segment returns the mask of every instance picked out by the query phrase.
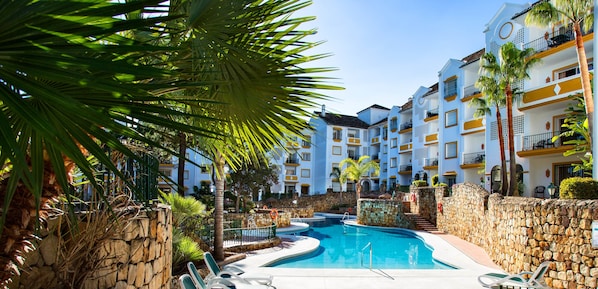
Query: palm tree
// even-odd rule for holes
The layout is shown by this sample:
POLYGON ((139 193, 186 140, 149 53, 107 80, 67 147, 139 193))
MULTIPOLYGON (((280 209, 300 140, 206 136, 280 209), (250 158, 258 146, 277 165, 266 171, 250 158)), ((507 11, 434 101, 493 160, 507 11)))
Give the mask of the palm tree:
MULTIPOLYGON (((575 38, 575 42, 579 66, 581 74, 581 81, 586 112, 588 119, 588 129, 591 135, 593 131, 593 124, 594 104, 587 58, 586 56, 582 31, 582 23, 583 25, 583 30, 588 31, 593 27, 594 17, 594 0, 554 0, 554 2, 548 1, 543 1, 533 6, 526 16, 525 22, 528 24, 536 24, 543 27, 570 22, 572 25, 575 38)), ((591 136, 587 141, 590 148, 592 148, 592 138, 595 136, 591 136)))
MULTIPOLYGON (((225 177, 224 166, 228 165, 233 170, 241 166, 243 162, 259 162, 263 155, 275 148, 283 148, 292 135, 302 135, 302 131, 308 127, 305 121, 310 114, 307 109, 315 106, 316 102, 325 98, 313 89, 334 89, 322 84, 323 79, 311 75, 330 70, 318 68, 303 68, 308 62, 318 59, 323 55, 307 56, 302 54, 317 43, 306 41, 305 37, 314 34, 313 30, 303 31, 298 29, 299 25, 312 19, 311 17, 291 18, 291 14, 309 5, 306 1, 262 0, 246 0, 232 1, 214 0, 206 1, 194 8, 187 22, 192 36, 186 44, 190 48, 187 66, 180 66, 191 78, 204 85, 203 90, 189 90, 185 94, 198 95, 213 102, 192 109, 195 113, 221 120, 217 125, 211 124, 224 137, 216 138, 199 137, 197 149, 212 159, 215 170, 216 197, 215 202, 214 257, 220 260, 224 259, 223 242, 223 216, 225 177)), ((198 122, 195 126, 205 126, 206 122, 198 122)))
POLYGON ((22 254, 32 248, 31 240, 38 220, 52 201, 63 194, 71 195, 69 172, 76 166, 99 189, 94 177, 95 166, 87 160, 86 155, 92 155, 109 170, 125 181, 124 176, 105 153, 106 148, 121 152, 130 158, 143 163, 142 158, 121 142, 123 137, 156 147, 162 147, 160 143, 148 139, 139 131, 154 130, 151 125, 194 134, 210 134, 205 128, 191 127, 170 119, 169 116, 201 117, 162 105, 166 101, 182 103, 176 99, 170 99, 159 92, 177 90, 179 86, 190 84, 177 78, 178 72, 160 59, 160 55, 176 54, 178 49, 131 37, 133 30, 151 34, 156 41, 166 38, 171 31, 162 24, 176 17, 155 15, 151 11, 163 11, 160 0, 142 0, 125 3, 103 0, 77 1, 49 1, 25 0, 3 2, 0 38, 0 164, 9 172, 0 176, 0 199, 2 210, 0 232, 0 269, 0 287, 6 284, 22 262, 22 254), (130 20, 123 14, 146 13, 148 18, 130 20))
MULTIPOLYGON (((507 191, 507 184, 508 180, 507 178, 505 146, 505 139, 502 122, 502 118, 500 110, 505 106, 505 100, 506 100, 495 79, 487 75, 481 74, 475 84, 476 87, 480 89, 484 96, 483 98, 473 98, 471 104, 477 107, 474 117, 480 117, 486 115, 491 115, 491 109, 494 108, 496 112, 496 116, 501 165, 501 186, 500 191, 502 195, 506 195, 507 191)), ((484 54, 480 63, 486 62, 485 58, 493 58, 493 54, 484 54)))
MULTIPOLYGON (((513 43, 507 42, 499 49, 500 63, 492 53, 486 53, 482 58, 480 70, 482 75, 486 75, 490 78, 495 80, 497 88, 501 90, 504 95, 507 115, 508 143, 510 166, 510 177, 508 195, 514 195, 518 183, 516 171, 517 165, 514 144, 513 109, 514 96, 517 92, 517 88, 512 86, 529 77, 527 70, 540 61, 540 58, 530 58, 536 52, 531 48, 521 50, 517 49, 513 43)), ((495 84, 490 84, 487 86, 492 86, 495 84)))
POLYGON ((360 206, 359 201, 361 193, 363 180, 365 180, 370 172, 376 175, 379 173, 379 165, 377 162, 371 161, 369 156, 365 155, 360 157, 357 161, 351 158, 347 158, 341 161, 339 165, 342 169, 339 179, 342 184, 349 180, 351 181, 355 181, 356 185, 357 213, 358 215, 360 211, 360 206))

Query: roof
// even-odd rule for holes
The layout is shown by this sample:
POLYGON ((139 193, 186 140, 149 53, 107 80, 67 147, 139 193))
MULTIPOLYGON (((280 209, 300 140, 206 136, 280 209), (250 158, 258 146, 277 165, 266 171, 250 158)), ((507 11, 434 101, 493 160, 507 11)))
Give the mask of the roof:
POLYGON ((358 114, 366 110, 373 108, 378 109, 387 110, 389 111, 390 109, 377 104, 375 104, 362 110, 356 113, 358 114))
POLYGON ((423 97, 425 97, 434 93, 438 92, 439 87, 439 83, 438 82, 429 87, 429 91, 422 96, 423 97))
POLYGON ((485 48, 483 48, 463 58, 462 61, 466 63, 465 64, 479 60, 483 55, 485 52, 485 48))
POLYGON ((409 101, 403 105, 401 107, 401 111, 405 111, 411 109, 413 106, 413 100, 411 99, 409 99, 409 101))
POLYGON ((361 128, 368 128, 369 126, 368 124, 354 116, 343 115, 326 112, 325 116, 322 116, 320 112, 315 112, 317 115, 317 117, 325 121, 327 124, 332 125, 348 127, 361 128))
POLYGON ((540 3, 547 1, 548 0, 540 0, 532 4, 527 8, 520 12, 514 15, 511 19, 514 19, 520 16, 525 14, 531 10, 534 7, 540 3))

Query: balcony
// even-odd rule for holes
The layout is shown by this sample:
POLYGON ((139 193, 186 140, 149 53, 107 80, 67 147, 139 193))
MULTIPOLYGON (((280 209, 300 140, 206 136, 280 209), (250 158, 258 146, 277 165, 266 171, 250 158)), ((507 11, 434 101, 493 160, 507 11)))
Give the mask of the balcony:
POLYGON ((464 96, 461 100, 466 101, 472 98, 479 96, 481 96, 481 91, 473 85, 471 85, 464 88, 464 96))
POLYGON ((582 140, 583 136, 577 134, 570 136, 560 138, 554 141, 552 140, 555 135, 559 135, 562 131, 550 132, 538 134, 523 136, 523 144, 522 151, 518 152, 517 154, 522 157, 527 156, 539 155, 544 154, 561 153, 573 147, 573 145, 569 144, 565 144, 565 142, 573 140, 582 140))
POLYGON ((349 158, 353 160, 357 160, 361 157, 360 156, 354 153, 350 153, 348 154, 348 158, 349 158))
POLYGON ((371 138, 371 144, 379 144, 380 142, 380 135, 378 135, 371 138))
POLYGON ((439 109, 437 106, 435 109, 427 110, 426 112, 426 116, 425 118, 427 119, 437 117, 439 113, 439 109))
POLYGON ((485 157, 485 152, 481 151, 483 152, 467 153, 463 154, 462 164, 465 165, 477 164, 481 164, 484 163, 485 157))
POLYGON ((411 173, 412 171, 412 165, 410 164, 408 165, 401 165, 399 168, 399 173, 402 174, 411 173))
POLYGON ((438 166, 438 158, 425 158, 424 161, 424 169, 428 169, 426 170, 432 169, 436 169, 438 166))
POLYGON ((438 141, 438 133, 432 133, 434 134, 429 134, 425 136, 425 144, 430 144, 439 142, 438 141))
MULTIPOLYGON (((569 26, 565 27, 561 27, 559 30, 552 33, 547 32, 544 36, 524 44, 523 49, 532 48, 535 50, 536 54, 537 53, 551 49, 557 47, 574 39, 574 33, 570 24, 569 26)), ((593 29, 586 32, 582 32, 582 35, 585 35, 593 33, 593 29)))
POLYGON ((360 138, 356 137, 348 137, 347 142, 348 145, 360 145, 360 138))
POLYGON ((412 125, 412 121, 408 121, 410 122, 402 123, 401 125, 401 129, 400 129, 401 131, 411 129, 413 124, 412 125))
POLYGON ((285 164, 288 165, 298 165, 300 162, 299 158, 295 157, 290 157, 292 158, 288 158, 285 160, 285 164))
POLYGON ((470 133, 473 131, 480 130, 485 128, 483 121, 483 118, 478 118, 476 119, 472 119, 464 122, 463 125, 462 130, 463 132, 461 133, 462 135, 470 133))

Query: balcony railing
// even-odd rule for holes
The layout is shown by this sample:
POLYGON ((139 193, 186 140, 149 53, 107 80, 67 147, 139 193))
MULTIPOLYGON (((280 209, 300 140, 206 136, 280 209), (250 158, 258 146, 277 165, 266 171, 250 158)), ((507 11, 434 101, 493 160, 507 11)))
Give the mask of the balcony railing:
MULTIPOLYGON (((544 36, 524 44, 523 49, 532 48, 537 52, 535 53, 544 51, 561 45, 574 39, 574 33, 571 25, 562 28, 552 33, 546 33, 544 36)), ((583 30, 581 34, 585 35, 593 33, 593 29, 589 29, 591 30, 584 32, 583 30)))
POLYGON ((560 135, 561 131, 551 132, 544 133, 525 136, 523 138, 523 150, 525 151, 542 149, 553 148, 562 146, 564 142, 571 140, 577 139, 581 139, 583 136, 576 134, 572 136, 562 137, 554 141, 552 140, 555 135, 560 135))
POLYGON ((475 85, 471 85, 464 88, 464 96, 466 97, 475 95, 481 93, 481 92, 477 87, 476 89, 475 85))
POLYGON ((403 172, 412 171, 412 165, 402 165, 399 167, 399 171, 403 172))
POLYGON ((427 158, 425 159, 424 160, 424 166, 438 166, 438 158, 427 158))
POLYGON ((426 118, 428 118, 436 116, 439 114, 439 109, 437 106, 437 108, 426 111, 426 118))
POLYGON ((408 121, 410 122, 402 123, 401 126, 401 130, 404 130, 412 128, 412 121, 408 121))
POLYGON ((299 158, 287 158, 285 161, 286 164, 299 164, 300 161, 299 158))
POLYGON ((483 152, 477 152, 475 153, 469 153, 463 154, 463 164, 480 164, 484 162, 485 158, 485 153, 483 152))

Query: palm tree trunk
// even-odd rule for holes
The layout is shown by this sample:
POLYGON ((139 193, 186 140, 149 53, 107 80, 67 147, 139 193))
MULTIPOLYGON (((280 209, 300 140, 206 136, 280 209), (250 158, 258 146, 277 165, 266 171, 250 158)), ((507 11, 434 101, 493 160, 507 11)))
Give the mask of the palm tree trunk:
POLYGON ((360 180, 357 180, 356 185, 356 214, 359 219, 360 211, 360 201, 361 189, 361 184, 360 180))
POLYGON ((502 123, 502 119, 500 111, 500 107, 496 106, 496 114, 497 122, 498 136, 500 153, 501 163, 501 194, 506 196, 507 192, 507 185, 508 183, 506 165, 506 158, 504 144, 504 137, 502 123))
POLYGON ((184 182, 185 161, 186 153, 186 137, 185 133, 181 132, 179 134, 179 157, 178 162, 177 183, 177 187, 178 185, 177 191, 179 195, 183 196, 185 195, 184 182))
MULTIPOLYGON (((49 160, 44 160, 44 168, 43 183, 39 208, 37 207, 34 195, 28 186, 20 182, 17 187, 8 207, 6 214, 6 218, 0 238, 0 269, 0 288, 6 288, 6 285, 10 283, 13 276, 19 274, 19 267, 24 262, 23 254, 30 251, 34 248, 31 242, 35 237, 38 214, 40 219, 46 218, 46 211, 49 207, 50 203, 54 202, 63 192, 61 187, 56 180, 56 174, 49 160)), ((0 208, 4 206, 5 199, 10 176, 1 176, 5 178, 0 183, 0 208)), ((73 168, 66 165, 67 160, 65 160, 65 166, 68 174, 73 168)))
POLYGON ((515 190, 518 186, 517 185, 517 176, 516 169, 517 167, 515 154, 514 141, 513 115, 513 103, 512 90, 510 84, 507 84, 507 87, 505 88, 506 96, 507 121, 508 123, 507 127, 508 131, 508 138, 509 160, 510 160, 509 167, 510 167, 509 172, 510 173, 509 177, 510 179, 509 184, 508 195, 514 196, 515 190))
POLYGON ((576 47, 577 51, 578 61, 580 68, 583 93, 585 104, 586 113, 588 120, 588 130, 590 133, 590 139, 586 141, 588 141, 588 147, 592 149, 592 140, 594 136, 592 135, 594 106, 593 96, 591 86, 590 77, 583 38, 581 30, 580 23, 574 21, 573 30, 575 35, 576 47))
POLYGON ((223 240, 224 220, 223 214, 224 204, 224 179, 225 181, 224 169, 225 163, 224 158, 221 153, 217 153, 215 157, 214 164, 216 171, 216 184, 215 182, 216 190, 215 200, 214 219, 214 258, 217 260, 224 260, 223 240))

